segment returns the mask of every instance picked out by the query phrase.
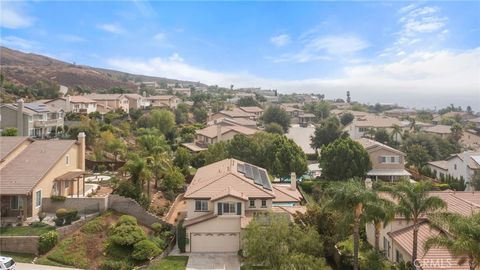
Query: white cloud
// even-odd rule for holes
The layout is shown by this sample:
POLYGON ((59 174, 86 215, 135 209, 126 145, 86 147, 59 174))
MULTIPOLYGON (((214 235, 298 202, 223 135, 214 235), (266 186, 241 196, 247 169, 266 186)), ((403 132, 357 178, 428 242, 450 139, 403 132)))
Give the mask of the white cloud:
POLYGON ((330 97, 342 97, 347 89, 356 95, 355 99, 366 102, 398 102, 404 105, 421 107, 444 106, 452 102, 461 105, 467 104, 479 107, 480 93, 478 77, 480 51, 480 47, 475 49, 462 52, 440 51, 428 52, 420 51, 403 55, 402 59, 394 62, 379 64, 362 64, 345 67, 343 76, 332 78, 318 77, 299 80, 289 80, 258 77, 248 72, 218 72, 187 64, 179 55, 175 54, 168 58, 155 58, 144 61, 136 59, 111 59, 108 63, 113 68, 133 73, 196 81, 224 86, 235 85, 239 87, 249 87, 256 86, 277 89, 283 92, 321 92, 330 97))
POLYGON ((116 23, 112 23, 108 24, 101 24, 96 27, 98 28, 105 31, 115 34, 122 34, 126 32, 124 28, 118 24, 116 23))
POLYGON ((164 41, 166 37, 165 33, 161 32, 156 34, 155 34, 153 38, 154 40, 158 42, 163 41, 164 41))
POLYGON ((307 38, 304 37, 304 47, 298 52, 286 53, 276 57, 267 57, 275 62, 293 62, 302 63, 323 60, 330 60, 334 58, 336 59, 347 58, 351 57, 353 54, 366 48, 369 46, 367 42, 360 38, 352 35, 341 35, 337 36, 311 36, 307 38))
POLYGON ((27 50, 35 49, 34 48, 38 46, 35 42, 24 39, 14 36, 8 36, 4 37, 0 36, 0 44, 7 47, 12 48, 27 50))
POLYGON ((282 47, 290 43, 290 36, 286 34, 282 34, 280 35, 274 36, 270 38, 270 42, 275 46, 280 47, 282 47))
POLYGON ((24 5, 20 2, 8 1, 1 1, 0 18, 0 27, 13 29, 29 27, 33 22, 33 18, 26 14, 24 5))

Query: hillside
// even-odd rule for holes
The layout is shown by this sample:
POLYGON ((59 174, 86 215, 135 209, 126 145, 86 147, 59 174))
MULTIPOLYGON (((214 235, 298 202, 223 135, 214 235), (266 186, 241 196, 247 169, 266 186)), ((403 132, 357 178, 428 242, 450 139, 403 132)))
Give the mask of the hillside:
POLYGON ((159 83, 174 83, 195 84, 197 83, 166 78, 138 75, 118 71, 73 64, 65 62, 41 55, 30 53, 25 53, 4 47, 0 47, 0 64, 1 72, 6 79, 16 84, 23 86, 32 86, 41 81, 63 85, 73 89, 76 87, 87 88, 94 91, 100 89, 109 89, 115 87, 119 87, 134 91, 138 89, 134 82, 147 81, 156 81, 159 83))

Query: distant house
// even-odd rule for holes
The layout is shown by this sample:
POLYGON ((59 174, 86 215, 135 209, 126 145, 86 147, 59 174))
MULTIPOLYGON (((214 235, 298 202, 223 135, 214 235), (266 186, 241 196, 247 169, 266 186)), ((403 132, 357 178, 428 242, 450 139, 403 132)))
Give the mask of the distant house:
MULTIPOLYGON (((398 215, 385 226, 381 226, 379 237, 379 248, 387 259, 394 263, 408 262, 412 260, 413 242, 413 233, 414 229, 412 221, 406 220, 403 216, 398 215)), ((453 256, 448 249, 441 247, 433 247, 428 251, 424 249, 425 242, 431 237, 441 234, 448 234, 449 232, 444 229, 432 226, 427 216, 422 218, 418 229, 417 256, 419 264, 423 270, 453 269, 460 270, 465 270, 469 269, 468 263, 460 264, 461 258, 453 256)), ((436 192, 430 192, 428 196, 433 196, 441 198, 447 204, 447 211, 466 216, 471 215, 480 211, 480 193, 476 192, 470 192, 438 191, 436 192)), ((373 223, 366 223, 366 236, 367 240, 371 245, 375 245, 375 227, 373 223)), ((391 197, 386 194, 380 193, 381 197, 394 201, 391 197)))
POLYGON ((242 126, 253 129, 257 129, 257 122, 253 120, 242 118, 233 118, 225 117, 223 118, 219 118, 215 120, 210 121, 206 124, 209 126, 213 125, 232 126, 242 126))
POLYGON ((375 179, 379 179, 393 182, 402 179, 408 179, 410 175, 405 169, 405 160, 406 154, 398 150, 376 141, 369 139, 363 138, 355 140, 358 142, 365 148, 369 155, 372 166, 372 169, 366 174, 370 177, 375 179))
POLYGON ((347 131, 352 139, 358 139, 363 137, 370 131, 376 131, 380 129, 384 129, 391 133, 394 125, 398 125, 404 131, 409 129, 409 121, 401 121, 396 118, 386 116, 366 115, 365 116, 357 117, 349 124, 344 128, 344 131, 347 131))
POLYGON ((389 110, 383 112, 383 114, 387 116, 399 118, 404 117, 412 117, 416 116, 417 112, 417 111, 413 109, 403 108, 398 108, 389 110))
MULTIPOLYGON (((463 130, 462 132, 463 134, 459 142, 468 148, 475 150, 480 150, 480 136, 473 130, 463 130)), ((437 125, 428 127, 422 129, 425 133, 435 134, 443 138, 447 138, 451 135, 452 131, 451 130, 452 126, 444 125, 437 125)))
POLYGON ((137 94, 125 94, 125 96, 129 101, 129 108, 132 109, 144 109, 150 106, 150 104, 149 100, 145 97, 141 95, 137 94))
POLYGON ((457 179, 463 179, 467 185, 467 189, 469 189, 469 184, 472 178, 476 173, 480 173, 480 152, 470 151, 466 151, 461 153, 451 155, 450 157, 444 160, 432 161, 427 163, 429 167, 436 175, 437 179, 440 179, 449 176, 453 177, 457 179))
POLYGON ((19 136, 26 136, 44 138, 48 137, 53 133, 55 133, 64 126, 64 110, 41 103, 24 103, 21 98, 16 104, 4 104, 0 106, 0 127, 2 130, 8 128, 17 128, 19 136))
POLYGON ((262 115, 264 111, 262 108, 255 106, 252 106, 248 107, 239 107, 239 109, 247 113, 255 115, 254 116, 254 120, 258 120, 262 115))
POLYGON ((254 120, 255 116, 254 114, 250 113, 244 111, 239 108, 234 108, 230 110, 224 110, 220 111, 217 113, 213 114, 210 118, 210 120, 216 120, 216 119, 228 117, 229 118, 241 118, 254 120))
POLYGON ((180 94, 178 95, 183 95, 189 97, 191 96, 191 88, 187 87, 175 87, 173 88, 172 89, 172 93, 175 95, 180 94))
POLYGON ((97 105, 95 101, 84 96, 68 96, 64 97, 54 99, 44 102, 44 103, 53 107, 61 109, 66 112, 72 112, 77 113, 88 114, 97 111, 97 105))
POLYGON ((199 168, 184 195, 186 202, 186 216, 183 225, 186 229, 187 240, 186 252, 238 252, 242 247, 241 237, 245 229, 251 221, 257 218, 260 213, 272 213, 290 217, 297 212, 305 213, 305 207, 299 204, 304 200, 297 188, 296 176, 292 173, 291 184, 272 184, 265 169, 234 159, 225 159, 215 163, 199 168))
POLYGON ((476 116, 471 113, 467 112, 449 112, 444 114, 435 116, 432 120, 432 124, 433 123, 437 125, 440 124, 443 119, 453 118, 457 118, 462 122, 467 122, 468 120, 476 118, 476 116))
POLYGON ((7 222, 18 222, 17 217, 27 218, 36 217, 38 212, 42 210, 42 200, 53 195, 72 196, 80 196, 85 190, 83 175, 85 170, 85 135, 82 131, 78 136, 78 141, 72 140, 36 140, 26 137, 0 137, 0 194, 2 223, 7 222))
POLYGON ((97 107, 100 103, 105 108, 111 108, 114 110, 121 109, 127 113, 129 112, 130 105, 129 104, 129 99, 124 95, 126 94, 101 94, 93 93, 95 94, 91 94, 84 96, 86 97, 93 100, 97 102, 97 107))
POLYGON ((150 96, 146 98, 149 102, 151 107, 166 108, 176 109, 178 104, 178 100, 179 100, 176 96, 172 95, 159 95, 155 96, 150 96))
POLYGON ((281 106, 287 113, 290 117, 291 123, 294 124, 299 124, 302 126, 307 126, 313 122, 315 118, 315 115, 311 113, 305 113, 302 109, 296 108, 300 105, 294 104, 282 104, 281 106))
POLYGON ((475 128, 480 129, 480 117, 476 117, 476 118, 469 119, 467 122, 472 124, 475 125, 475 128))

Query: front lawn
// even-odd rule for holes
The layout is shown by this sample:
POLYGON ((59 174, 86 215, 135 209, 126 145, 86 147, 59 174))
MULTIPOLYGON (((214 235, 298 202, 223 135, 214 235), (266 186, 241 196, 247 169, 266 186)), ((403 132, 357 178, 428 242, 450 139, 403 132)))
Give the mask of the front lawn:
POLYGON ((156 263, 151 264, 147 269, 150 270, 185 270, 188 260, 188 256, 167 256, 160 261, 156 263))
POLYGON ((16 262, 25 263, 31 263, 35 257, 35 255, 26 253, 22 253, 10 252, 1 251, 0 254, 1 256, 10 257, 16 262))
POLYGON ((44 225, 46 226, 40 226, 36 227, 32 226, 27 226, 5 227, 1 227, 0 230, 0 236, 38 236, 42 234, 55 229, 56 228, 48 225, 44 225))

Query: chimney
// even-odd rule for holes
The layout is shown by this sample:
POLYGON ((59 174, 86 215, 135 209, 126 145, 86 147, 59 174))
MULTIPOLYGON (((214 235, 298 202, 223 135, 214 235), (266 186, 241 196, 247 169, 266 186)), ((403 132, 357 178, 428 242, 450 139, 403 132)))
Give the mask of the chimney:
POLYGON ((66 112, 71 112, 72 110, 71 102, 71 98, 70 95, 68 95, 65 97, 66 103, 66 112))
POLYGON ((220 142, 221 140, 222 133, 221 130, 221 125, 217 125, 217 142, 220 142))
POLYGON ((290 189, 294 191, 297 189, 297 180, 296 173, 294 172, 291 173, 291 178, 290 189))
POLYGON ((85 169, 85 154, 86 142, 85 140, 86 136, 84 132, 80 132, 78 135, 78 141, 80 144, 78 154, 78 161, 80 165, 80 169, 84 171, 85 169))
POLYGON ((17 102, 17 126, 18 136, 24 136, 23 131, 24 133, 24 128, 23 119, 24 119, 23 115, 24 101, 23 99, 19 99, 17 102))

